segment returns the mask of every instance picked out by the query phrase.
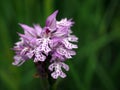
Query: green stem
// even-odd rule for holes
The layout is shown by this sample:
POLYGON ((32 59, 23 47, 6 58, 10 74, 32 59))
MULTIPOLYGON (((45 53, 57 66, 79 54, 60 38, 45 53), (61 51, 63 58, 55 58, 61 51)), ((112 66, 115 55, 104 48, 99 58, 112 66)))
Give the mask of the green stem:
POLYGON ((48 80, 50 88, 50 90, 57 90, 56 80, 51 77, 51 74, 48 70, 48 80))
POLYGON ((41 81, 42 90, 51 90, 49 88, 49 84, 47 78, 42 78, 41 81))
POLYGON ((47 69, 48 65, 48 62, 46 61, 50 60, 51 56, 48 56, 45 62, 40 62, 40 61, 35 63, 36 68, 40 78, 41 78, 41 85, 43 86, 43 90, 56 90, 57 86, 56 88, 56 80, 51 77, 51 72, 47 69))
POLYGON ((57 87, 56 80, 53 80, 52 77, 48 77, 50 78, 43 77, 41 80, 42 90, 57 90, 57 87))

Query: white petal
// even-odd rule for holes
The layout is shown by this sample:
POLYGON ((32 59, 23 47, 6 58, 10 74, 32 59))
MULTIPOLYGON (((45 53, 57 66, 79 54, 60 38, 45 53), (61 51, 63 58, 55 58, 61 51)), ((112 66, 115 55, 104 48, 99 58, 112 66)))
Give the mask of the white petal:
POLYGON ((62 67, 67 71, 69 71, 69 66, 66 64, 62 62, 61 63, 61 67, 62 67))
POLYGON ((55 72, 54 72, 50 75, 55 79, 57 79, 59 75, 55 72))
POLYGON ((67 53, 65 49, 61 47, 59 47, 58 49, 57 47, 57 52, 62 55, 66 55, 67 53))
POLYGON ((26 54, 27 56, 27 57, 31 59, 33 57, 34 53, 34 51, 30 51, 26 54))
POLYGON ((64 49, 63 47, 59 47, 58 49, 57 47, 57 53, 59 53, 61 55, 65 56, 67 58, 72 58, 68 50, 64 49))
POLYGON ((70 49, 74 48, 78 48, 77 45, 73 44, 69 42, 65 39, 61 42, 65 45, 66 48, 70 49))
POLYGON ((78 38, 76 36, 72 35, 70 35, 67 39, 69 40, 67 41, 76 42, 78 41, 78 38))
POLYGON ((45 61, 46 57, 41 53, 36 53, 35 56, 34 62, 43 61, 41 62, 45 61))
POLYGON ((55 64, 53 63, 47 68, 51 71, 53 71, 53 70, 55 66, 55 64))
POLYGON ((60 77, 65 78, 66 76, 66 74, 65 73, 61 71, 59 75, 60 77))
POLYGON ((21 56, 15 55, 17 56, 14 56, 15 61, 11 64, 13 65, 17 65, 18 66, 22 65, 25 61, 26 60, 23 60, 21 56))
POLYGON ((25 54, 28 50, 28 48, 26 46, 20 53, 20 55, 25 55, 25 54))
POLYGON ((48 45, 49 43, 49 39, 45 39, 47 38, 43 39, 43 42, 41 46, 41 50, 45 52, 46 53, 50 52, 51 50, 48 45))

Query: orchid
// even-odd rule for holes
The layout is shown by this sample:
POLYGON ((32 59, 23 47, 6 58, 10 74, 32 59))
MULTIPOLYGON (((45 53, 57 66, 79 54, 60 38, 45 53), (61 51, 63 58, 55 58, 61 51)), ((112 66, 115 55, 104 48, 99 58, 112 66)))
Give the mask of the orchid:
POLYGON ((78 48, 77 45, 76 45, 71 42, 77 42, 78 40, 78 38, 74 35, 72 35, 72 32, 71 27, 72 27, 74 23, 70 18, 69 20, 66 18, 59 21, 56 20, 56 18, 58 11, 56 11, 47 18, 45 27, 42 28, 40 25, 36 24, 31 27, 27 25, 23 24, 19 24, 23 29, 24 30, 24 34, 22 34, 18 33, 20 37, 20 41, 16 43, 13 49, 15 51, 16 55, 15 54, 14 59, 15 61, 11 64, 19 66, 23 64, 26 61, 30 59, 32 59, 34 63, 41 62, 41 63, 48 62, 49 66, 48 67, 46 66, 51 73, 51 76, 55 79, 57 79, 59 77, 65 78, 66 76, 66 75, 62 70, 63 67, 67 72, 69 70, 69 66, 67 64, 63 63, 68 59, 72 58, 73 55, 76 55, 75 51, 72 49, 78 48), (52 57, 48 60, 47 61, 48 56, 50 56, 52 57))

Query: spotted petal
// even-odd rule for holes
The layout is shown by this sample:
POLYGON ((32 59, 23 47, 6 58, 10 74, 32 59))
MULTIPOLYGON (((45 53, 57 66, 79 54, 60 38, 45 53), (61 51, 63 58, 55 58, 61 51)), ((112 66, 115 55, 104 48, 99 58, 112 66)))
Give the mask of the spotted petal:
POLYGON ((65 45, 65 47, 69 49, 78 48, 77 45, 73 44, 69 42, 67 42, 69 41, 65 39, 61 42, 65 45))
POLYGON ((57 47, 57 52, 61 55, 65 56, 67 58, 72 58, 70 52, 66 49, 62 48, 64 47, 59 47, 58 49, 57 47))
POLYGON ((50 65, 49 68, 50 71, 53 71, 54 68, 54 72, 50 75, 55 79, 57 79, 60 75, 60 77, 65 78, 66 76, 66 74, 62 71, 61 67, 63 67, 67 72, 69 69, 68 65, 67 65, 63 63, 58 61, 59 62, 55 62, 50 65))
POLYGON ((66 64, 62 62, 61 63, 61 67, 62 67, 67 71, 69 71, 69 66, 66 64))
POLYGON ((39 53, 41 54, 36 54, 35 57, 34 62, 43 61, 41 62, 45 61, 46 58, 43 54, 39 53))

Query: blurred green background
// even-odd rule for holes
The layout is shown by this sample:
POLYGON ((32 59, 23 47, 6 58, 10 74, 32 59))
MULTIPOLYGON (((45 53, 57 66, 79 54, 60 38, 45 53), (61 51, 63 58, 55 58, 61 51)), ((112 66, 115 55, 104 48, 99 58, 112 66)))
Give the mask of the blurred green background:
POLYGON ((26 62, 20 67, 12 66, 13 59, 14 53, 11 49, 16 41, 20 40, 19 39, 17 32, 23 33, 23 31, 17 23, 22 23, 27 24, 31 26, 35 23, 40 23, 42 27, 45 25, 45 21, 47 17, 53 12, 58 9, 59 11, 57 18, 59 20, 66 17, 71 18, 76 22, 72 29, 75 35, 79 37, 78 47, 77 51, 77 55, 73 57, 74 58, 65 62, 70 66, 70 70, 67 74, 67 78, 63 79, 59 79, 58 86, 58 90, 120 90, 120 0, 0 0, 0 90, 42 90, 41 80, 33 77, 36 71, 33 63, 31 60, 26 62))

